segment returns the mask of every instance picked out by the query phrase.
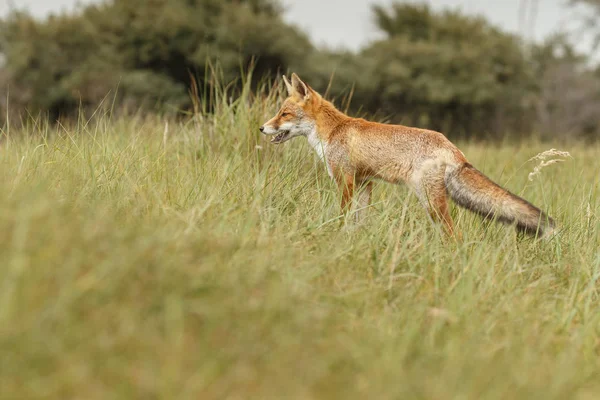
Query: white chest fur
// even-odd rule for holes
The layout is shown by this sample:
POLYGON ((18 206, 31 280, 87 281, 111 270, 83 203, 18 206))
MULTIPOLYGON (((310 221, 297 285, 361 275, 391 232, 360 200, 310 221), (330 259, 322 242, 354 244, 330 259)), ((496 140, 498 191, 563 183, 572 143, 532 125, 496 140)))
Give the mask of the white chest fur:
POLYGON ((326 142, 322 141, 314 128, 307 136, 308 141, 311 146, 315 151, 321 160, 326 163, 327 170, 329 175, 333 178, 333 173, 329 164, 326 158, 327 156, 327 146, 326 142))

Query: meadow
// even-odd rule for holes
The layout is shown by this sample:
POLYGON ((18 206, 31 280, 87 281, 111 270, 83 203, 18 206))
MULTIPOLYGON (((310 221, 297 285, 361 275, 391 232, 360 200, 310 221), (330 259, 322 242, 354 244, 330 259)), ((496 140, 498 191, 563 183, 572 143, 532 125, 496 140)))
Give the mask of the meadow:
POLYGON ((352 226, 339 212, 340 195, 320 162, 303 138, 272 147, 257 129, 276 109, 277 95, 253 95, 247 88, 238 98, 215 94, 211 113, 200 110, 192 117, 177 121, 141 113, 125 116, 99 110, 94 117, 57 125, 29 117, 20 128, 3 127, 0 148, 0 395, 2 399, 134 399, 596 399, 600 397, 599 226, 598 178, 600 146, 580 143, 542 143, 535 140, 495 143, 458 143, 471 162, 495 181, 540 206, 556 219, 560 232, 548 242, 519 236, 511 227, 486 222, 461 208, 451 210, 464 239, 458 242, 444 238, 405 187, 380 183, 375 186, 374 203, 363 226, 352 226), (528 180, 538 161, 529 159, 554 146, 573 156, 545 168, 528 180))

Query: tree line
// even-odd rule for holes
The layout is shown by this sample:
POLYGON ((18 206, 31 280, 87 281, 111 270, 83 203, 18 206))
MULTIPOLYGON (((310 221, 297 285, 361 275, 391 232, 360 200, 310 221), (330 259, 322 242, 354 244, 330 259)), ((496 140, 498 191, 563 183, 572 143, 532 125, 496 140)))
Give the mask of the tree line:
MULTIPOLYGON (((454 10, 434 11, 428 5, 398 2, 389 7, 373 6, 372 16, 383 37, 356 52, 327 50, 314 46, 303 31, 285 22, 281 5, 274 0, 113 0, 83 7, 76 13, 55 15, 43 20, 36 19, 26 13, 14 11, 0 21, 0 49, 5 61, 0 70, 0 123, 10 115, 43 113, 53 119, 75 117, 82 110, 92 110, 104 101, 125 110, 147 109, 152 111, 184 114, 192 108, 191 86, 202 97, 202 86, 216 70, 224 82, 240 85, 245 72, 251 69, 254 86, 287 71, 296 71, 316 89, 347 105, 353 113, 374 116, 380 119, 441 130, 451 136, 490 138, 535 133, 543 137, 598 137, 600 132, 600 73, 587 56, 577 53, 567 36, 555 36, 540 44, 527 43, 517 36, 507 33, 480 17, 466 15, 454 10)), ((590 4, 595 0, 579 0, 590 4)))

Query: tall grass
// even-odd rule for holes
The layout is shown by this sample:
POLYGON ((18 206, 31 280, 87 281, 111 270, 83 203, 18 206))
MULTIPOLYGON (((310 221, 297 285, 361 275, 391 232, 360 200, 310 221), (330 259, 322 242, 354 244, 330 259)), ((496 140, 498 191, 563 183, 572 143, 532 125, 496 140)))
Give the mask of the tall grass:
POLYGON ((270 146, 256 128, 276 110, 279 93, 265 89, 253 93, 247 84, 240 96, 232 99, 224 88, 213 87, 212 114, 201 111, 188 121, 177 121, 141 114, 125 117, 101 115, 69 125, 54 126, 39 120, 4 135, 0 151, 0 398, 330 399, 594 399, 600 396, 599 230, 598 147, 570 145, 571 160, 543 169, 532 183, 527 176, 535 166, 528 160, 548 147, 534 141, 515 145, 461 144, 467 157, 494 180, 543 208, 559 222, 561 233, 547 243, 518 237, 511 228, 483 222, 476 216, 455 208, 452 212, 465 239, 460 244, 445 240, 405 188, 378 183, 369 217, 362 227, 347 230, 338 210, 339 194, 305 141, 300 138, 280 146, 270 146))

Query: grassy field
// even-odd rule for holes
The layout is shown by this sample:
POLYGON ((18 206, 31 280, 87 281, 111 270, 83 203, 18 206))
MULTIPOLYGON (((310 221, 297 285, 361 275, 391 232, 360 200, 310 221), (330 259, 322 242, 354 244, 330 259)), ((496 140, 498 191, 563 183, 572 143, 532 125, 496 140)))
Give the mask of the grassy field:
POLYGON ((363 226, 350 229, 338 215, 339 194, 305 140, 298 139, 281 146, 269 146, 256 129, 275 109, 273 97, 254 102, 247 92, 233 104, 220 99, 213 116, 200 115, 185 123, 140 115, 125 118, 102 116, 59 127, 33 122, 20 129, 3 129, 0 154, 0 399, 131 399, 596 399, 600 397, 599 226, 600 205, 598 196, 599 146, 528 143, 494 145, 462 143, 461 147, 471 162, 496 181, 548 211, 560 224, 561 234, 546 243, 518 237, 511 227, 483 223, 477 216, 455 208, 452 212, 465 239, 461 243, 445 240, 405 188, 378 183, 369 217, 363 226), (538 163, 527 160, 552 146, 571 152, 572 158, 545 168, 529 182, 528 175, 538 163))

